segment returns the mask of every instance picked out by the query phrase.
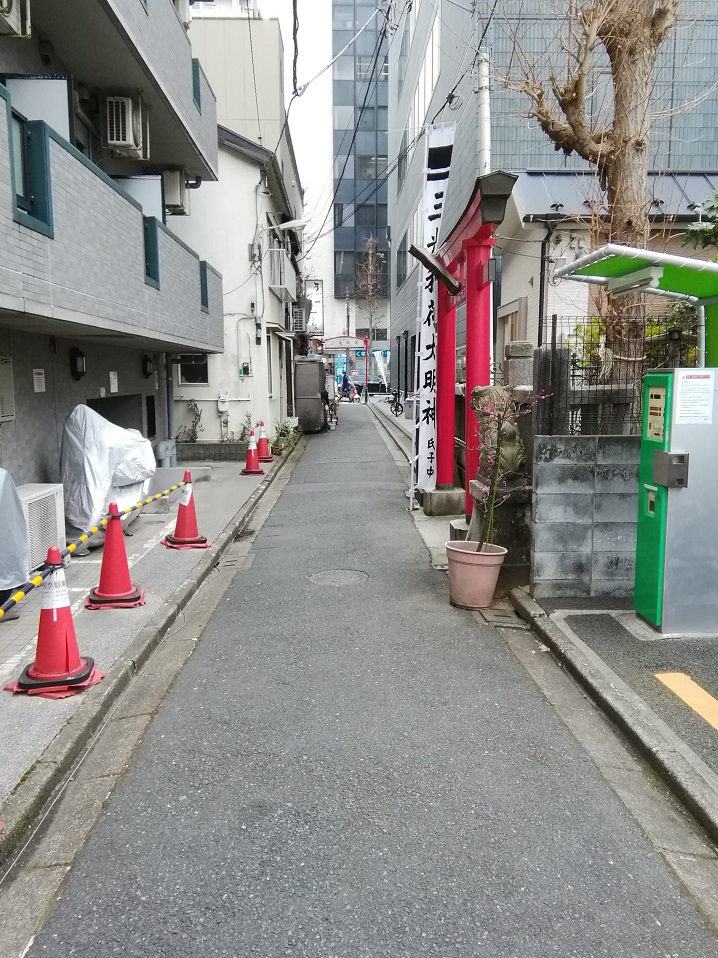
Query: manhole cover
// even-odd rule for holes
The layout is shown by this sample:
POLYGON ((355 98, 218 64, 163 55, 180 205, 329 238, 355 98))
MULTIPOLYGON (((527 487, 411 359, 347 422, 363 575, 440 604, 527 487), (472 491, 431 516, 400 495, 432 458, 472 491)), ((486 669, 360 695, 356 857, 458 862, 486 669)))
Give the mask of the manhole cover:
POLYGON ((353 570, 330 570, 328 571, 314 574, 310 577, 310 581, 316 584, 325 585, 341 586, 358 584, 368 580, 368 575, 364 572, 353 570))

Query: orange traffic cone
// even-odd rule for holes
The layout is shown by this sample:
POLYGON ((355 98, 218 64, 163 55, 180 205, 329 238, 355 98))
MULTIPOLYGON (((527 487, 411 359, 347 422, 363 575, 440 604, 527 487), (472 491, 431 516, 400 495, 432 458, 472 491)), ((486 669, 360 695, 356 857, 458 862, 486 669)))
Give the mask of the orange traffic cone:
POLYGON ((48 551, 46 563, 53 570, 44 583, 35 661, 25 669, 18 680, 4 687, 6 691, 19 692, 50 698, 61 698, 74 694, 82 689, 98 683, 104 674, 95 668, 94 661, 90 657, 81 658, 79 654, 60 552, 54 545, 48 551))
POLYGON ((186 470, 184 474, 184 485, 181 492, 174 535, 169 535, 161 541, 166 547, 176 549, 209 548, 211 543, 207 542, 207 538, 199 535, 198 530, 191 475, 190 471, 186 470))
POLYGON ((258 458, 259 462, 274 462, 275 460, 270 452, 267 438, 264 423, 260 421, 259 439, 258 437, 257 450, 258 458))
POLYGON ((85 607, 89 609, 112 608, 131 608, 145 604, 144 590, 135 588, 131 583, 120 514, 117 504, 113 502, 109 506, 109 514, 103 551, 99 585, 91 590, 85 601, 85 607))
POLYGON ((241 471, 241 475, 263 475, 266 473, 259 466, 259 461, 255 437, 253 429, 250 432, 245 468, 241 471))

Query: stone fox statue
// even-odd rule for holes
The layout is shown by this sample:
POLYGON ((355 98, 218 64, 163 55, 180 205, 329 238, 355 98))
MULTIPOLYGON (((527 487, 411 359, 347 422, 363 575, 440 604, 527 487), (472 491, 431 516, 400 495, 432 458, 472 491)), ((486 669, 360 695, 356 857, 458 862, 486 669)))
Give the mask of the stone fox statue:
POLYGON ((490 477, 494 463, 493 452, 498 449, 500 458, 499 469, 501 478, 504 482, 522 473, 525 467, 525 450, 516 421, 515 406, 524 399, 525 387, 512 388, 493 385, 475 387, 472 392, 471 406, 476 410, 480 441, 480 455, 477 479, 486 482, 490 477))

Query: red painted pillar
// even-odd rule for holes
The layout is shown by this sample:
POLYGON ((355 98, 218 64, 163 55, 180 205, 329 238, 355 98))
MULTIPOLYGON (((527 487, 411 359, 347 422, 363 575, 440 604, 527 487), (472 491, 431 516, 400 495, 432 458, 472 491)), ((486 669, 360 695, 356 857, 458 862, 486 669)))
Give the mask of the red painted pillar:
POLYGON ((455 399, 456 361, 456 309, 451 303, 449 291, 443 284, 437 281, 438 290, 437 317, 437 396, 436 403, 437 425, 437 488, 453 488, 454 482, 455 399))
POLYGON ((465 511, 468 521, 473 507, 473 500, 469 492, 469 482, 476 477, 479 459, 479 439, 475 412, 470 406, 472 389, 476 386, 490 384, 490 347, 492 331, 490 283, 485 281, 488 263, 493 242, 479 241, 470 241, 464 244, 466 260, 465 268, 466 286, 466 484, 465 511))

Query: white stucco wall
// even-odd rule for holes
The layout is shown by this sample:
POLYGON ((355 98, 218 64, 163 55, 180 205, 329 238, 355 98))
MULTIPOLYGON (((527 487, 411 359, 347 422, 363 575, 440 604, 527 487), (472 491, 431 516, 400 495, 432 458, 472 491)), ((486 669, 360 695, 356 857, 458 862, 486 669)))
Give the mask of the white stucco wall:
POLYGON ((175 382, 176 418, 178 424, 190 422, 186 402, 190 397, 198 401, 203 412, 201 440, 220 439, 220 418, 217 402, 221 392, 226 392, 229 401, 228 430, 238 435, 248 411, 254 421, 263 420, 268 428, 287 417, 287 383, 283 352, 291 350, 291 344, 280 338, 271 325, 284 326, 284 306, 268 286, 268 262, 265 257, 261 272, 253 268, 249 258, 249 245, 259 243, 265 252, 270 241, 265 228, 267 211, 275 211, 272 199, 259 189, 260 171, 257 164, 220 145, 219 156, 219 182, 203 184, 192 196, 192 214, 188 217, 170 217, 167 225, 187 243, 202 243, 210 259, 224 275, 224 354, 209 356, 209 385, 183 386, 175 382), (267 339, 269 335, 272 357, 272 385, 268 384, 267 339), (250 376, 240 375, 239 370, 245 361, 251 364, 250 376), (261 343, 257 343, 256 322, 260 324, 261 343))

